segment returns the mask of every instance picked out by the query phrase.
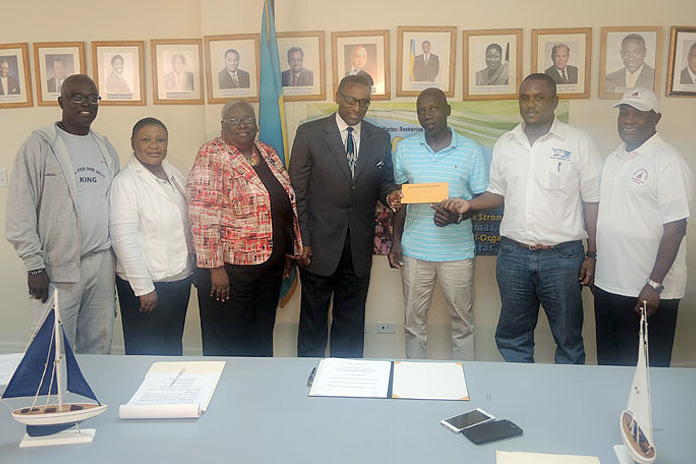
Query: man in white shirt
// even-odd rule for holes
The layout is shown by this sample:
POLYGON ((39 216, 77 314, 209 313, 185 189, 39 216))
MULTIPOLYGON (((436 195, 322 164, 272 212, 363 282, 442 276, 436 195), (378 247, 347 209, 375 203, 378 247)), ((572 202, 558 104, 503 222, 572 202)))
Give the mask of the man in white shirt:
POLYGON ((582 286, 593 284, 595 248, 595 228, 599 195, 600 159, 592 139, 585 133, 555 119, 554 111, 558 103, 556 85, 550 76, 539 72, 526 77, 519 90, 519 107, 524 122, 499 138, 494 147, 487 192, 469 201, 456 198, 443 201, 442 206, 451 212, 461 214, 497 208, 504 203, 505 210, 500 229, 502 237, 496 272, 501 297, 502 307, 495 336, 498 349, 506 361, 534 362, 534 333, 540 304, 544 307, 556 345, 555 363, 585 363, 585 354, 582 336, 583 312, 581 297, 582 286), (585 256, 582 239, 588 240, 588 252, 585 256))
POLYGON ((4 57, 0 57, 0 95, 5 95, 20 94, 20 88, 16 78, 10 75, 10 65, 8 60, 4 57))
POLYGON ((657 135, 656 126, 661 117, 658 100, 650 89, 636 89, 625 93, 618 105, 618 133, 623 142, 605 161, 602 174, 600 194, 602 199, 597 222, 597 263, 594 295, 598 362, 602 364, 635 365, 637 360, 640 311, 644 301, 647 306, 650 347, 650 365, 668 367, 670 363, 679 301, 684 296, 686 284, 686 245, 684 241, 692 191, 692 174, 681 155, 657 135))

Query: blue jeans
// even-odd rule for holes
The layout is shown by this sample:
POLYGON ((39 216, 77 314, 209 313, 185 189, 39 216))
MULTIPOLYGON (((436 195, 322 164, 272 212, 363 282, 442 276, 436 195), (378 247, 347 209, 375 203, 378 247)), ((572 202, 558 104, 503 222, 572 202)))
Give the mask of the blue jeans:
POLYGON ((585 354, 582 335, 583 309, 581 298, 582 287, 578 279, 580 267, 584 259, 584 249, 581 241, 564 242, 549 250, 531 250, 503 237, 497 261, 496 275, 501 297, 502 306, 495 337, 498 350, 507 362, 534 362, 534 332, 538 319, 539 303, 544 307, 556 345, 555 362, 569 364, 585 364, 585 354))

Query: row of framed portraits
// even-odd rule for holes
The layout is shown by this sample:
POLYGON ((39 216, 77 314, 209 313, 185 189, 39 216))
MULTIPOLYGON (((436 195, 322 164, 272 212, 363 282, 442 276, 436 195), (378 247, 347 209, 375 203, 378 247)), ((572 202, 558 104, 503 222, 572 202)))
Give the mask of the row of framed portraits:
MULTIPOLYGON (((259 90, 259 34, 212 35, 197 39, 151 40, 151 61, 154 104, 203 104, 205 96, 211 105, 236 98, 257 101, 259 90)), ((464 100, 515 99, 522 76, 522 29, 463 30, 463 65, 464 100)), ((626 88, 649 87, 657 91, 660 72, 661 27, 602 27, 598 98, 618 98, 626 88)), ((457 27, 398 27, 396 96, 416 96, 426 87, 439 87, 449 97, 454 97, 457 27)), ((561 98, 590 98, 592 28, 532 29, 532 71, 546 73, 556 81, 561 98)), ((145 41, 104 41, 92 43, 93 78, 97 84, 104 105, 145 105, 145 41)), ((373 100, 391 99, 389 30, 331 32, 333 84, 335 89, 343 75, 364 73, 373 81, 373 100)), ((277 33, 284 95, 287 101, 326 100, 324 31, 277 33)), ((36 92, 39 106, 56 105, 62 80, 71 74, 86 73, 84 42, 33 43, 36 92)), ((28 43, 0 44, 0 108, 33 106, 28 43)), ((696 96, 696 27, 675 27, 671 29, 666 92, 667 96, 696 96)))

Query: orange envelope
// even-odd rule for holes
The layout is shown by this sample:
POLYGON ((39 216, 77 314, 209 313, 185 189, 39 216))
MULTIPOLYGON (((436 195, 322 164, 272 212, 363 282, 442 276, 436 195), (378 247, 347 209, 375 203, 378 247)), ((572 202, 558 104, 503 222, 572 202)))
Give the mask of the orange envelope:
POLYGON ((448 198, 448 182, 442 182, 438 183, 402 184, 402 189, 403 197, 401 201, 402 204, 415 203, 438 203, 447 198, 448 198))

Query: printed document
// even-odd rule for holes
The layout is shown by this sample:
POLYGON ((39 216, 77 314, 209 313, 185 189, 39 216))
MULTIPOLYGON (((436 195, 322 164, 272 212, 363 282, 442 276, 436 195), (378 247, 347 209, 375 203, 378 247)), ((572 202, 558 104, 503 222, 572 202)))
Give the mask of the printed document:
POLYGON ((126 405, 121 405, 119 409, 119 415, 121 419, 149 418, 184 418, 199 417, 201 413, 206 411, 225 365, 225 361, 203 361, 199 362, 161 362, 153 363, 140 387, 126 405))
POLYGON ((564 455, 541 454, 533 453, 512 452, 496 451, 496 464, 601 464, 597 457, 586 456, 564 455))
POLYGON ((392 391, 392 398, 447 400, 455 400, 468 401, 469 399, 462 363, 458 362, 425 362, 395 361, 392 391))
POLYGON ((344 397, 387 398, 391 366, 391 361, 359 360, 332 358, 328 358, 320 361, 309 395, 314 396, 344 397))

